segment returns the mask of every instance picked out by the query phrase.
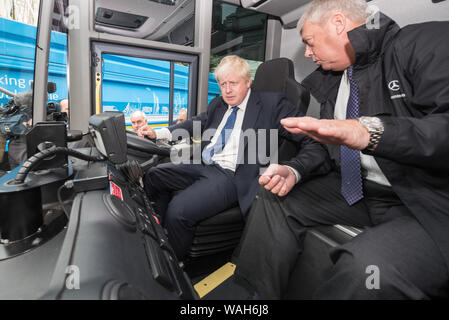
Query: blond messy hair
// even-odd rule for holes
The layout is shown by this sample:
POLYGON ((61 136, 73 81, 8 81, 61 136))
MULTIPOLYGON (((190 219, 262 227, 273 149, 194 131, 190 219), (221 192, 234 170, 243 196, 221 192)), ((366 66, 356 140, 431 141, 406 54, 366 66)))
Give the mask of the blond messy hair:
POLYGON ((232 73, 246 80, 250 80, 250 66, 246 60, 236 55, 230 55, 223 58, 218 65, 214 71, 214 75, 218 83, 219 81, 227 76, 232 73))

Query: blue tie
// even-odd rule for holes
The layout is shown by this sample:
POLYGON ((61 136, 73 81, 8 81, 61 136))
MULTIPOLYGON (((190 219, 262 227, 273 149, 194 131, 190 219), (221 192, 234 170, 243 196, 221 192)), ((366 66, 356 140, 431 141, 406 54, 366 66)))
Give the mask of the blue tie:
POLYGON ((237 112, 239 108, 236 106, 232 108, 232 112, 229 116, 217 139, 215 144, 213 146, 205 148, 202 153, 203 159, 206 164, 211 164, 212 162, 211 160, 214 154, 222 151, 226 143, 230 136, 235 124, 237 112))
MULTIPOLYGON (((351 149, 341 145, 341 172, 342 182, 341 191, 343 196, 350 206, 363 198, 360 151, 351 149)), ((350 84, 350 94, 347 106, 346 119, 356 119, 359 115, 359 93, 357 85, 353 78, 353 67, 351 66, 346 69, 350 84)))

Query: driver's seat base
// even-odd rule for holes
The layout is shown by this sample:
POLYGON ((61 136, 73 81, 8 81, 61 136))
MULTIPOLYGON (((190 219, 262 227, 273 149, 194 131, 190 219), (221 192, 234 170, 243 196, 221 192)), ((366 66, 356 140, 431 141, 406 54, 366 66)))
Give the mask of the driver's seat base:
POLYGON ((196 227, 194 237, 188 253, 188 257, 195 258, 218 253, 234 249, 237 245, 244 227, 244 223, 243 216, 239 207, 237 206, 223 211, 216 215, 199 222, 196 227))

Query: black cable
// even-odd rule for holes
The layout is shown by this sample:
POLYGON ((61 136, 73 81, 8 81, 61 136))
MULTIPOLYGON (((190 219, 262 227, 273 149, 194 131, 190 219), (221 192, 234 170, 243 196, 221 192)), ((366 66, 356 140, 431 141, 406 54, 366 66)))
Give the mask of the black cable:
POLYGON ((128 180, 130 182, 133 184, 139 184, 140 179, 144 174, 142 169, 138 162, 135 160, 131 160, 133 161, 128 161, 123 164, 117 165, 117 170, 118 168, 121 172, 128 180))
POLYGON ((97 157, 86 155, 75 150, 63 147, 56 147, 54 146, 50 148, 37 153, 27 160, 22 166, 17 174, 13 184, 21 184, 25 181, 26 177, 30 171, 41 163, 45 159, 49 157, 54 155, 61 154, 69 155, 82 160, 91 161, 103 161, 105 158, 101 156, 97 157))

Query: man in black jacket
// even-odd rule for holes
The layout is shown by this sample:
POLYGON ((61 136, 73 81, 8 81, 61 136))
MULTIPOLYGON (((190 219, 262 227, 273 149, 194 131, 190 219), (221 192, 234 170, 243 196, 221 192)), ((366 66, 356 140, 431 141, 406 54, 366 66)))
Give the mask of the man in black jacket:
MULTIPOLYGON (((344 299, 422 299, 448 296, 449 233, 449 43, 445 30, 449 30, 449 22, 432 22, 407 26, 401 30, 394 21, 379 12, 374 20, 368 17, 365 0, 315 0, 297 24, 306 47, 305 56, 312 59, 320 67, 302 82, 321 104, 321 120, 306 117, 285 119, 280 121, 288 131, 307 135, 327 145, 335 168, 331 173, 304 183, 300 182, 293 188, 283 183, 291 173, 280 165, 271 165, 258 182, 266 188, 259 195, 250 212, 237 263, 236 275, 247 280, 262 298, 282 298, 288 287, 289 276, 301 251, 306 228, 311 226, 341 224, 369 228, 346 244, 337 247, 329 253, 334 264, 329 280, 315 292, 317 298, 344 299), (377 281, 368 277, 376 270, 377 281)), ((288 164, 295 169, 294 161, 288 164)))
MULTIPOLYGON (((280 120, 286 117, 300 116, 298 109, 280 94, 250 91, 251 82, 249 64, 238 56, 229 56, 222 59, 214 72, 223 94, 211 101, 206 111, 198 116, 175 125, 156 131, 147 126, 140 129, 139 135, 153 138, 175 140, 181 131, 185 133, 181 138, 194 138, 199 139, 198 134, 202 135, 201 151, 194 155, 193 161, 188 163, 170 163, 162 164, 150 169, 145 177, 145 189, 151 199, 156 202, 156 206, 163 219, 163 225, 168 229, 168 237, 178 258, 182 259, 191 245, 196 224, 200 221, 212 216, 228 208, 239 205, 242 213, 246 214, 258 189, 257 179, 261 167, 268 164, 263 162, 273 143, 277 146, 277 138, 290 139, 300 144, 301 148, 295 159, 301 165, 289 170, 296 171, 296 175, 307 176, 323 163, 328 155, 323 146, 306 136, 291 134, 280 125, 280 120), (180 192, 171 198, 175 190, 180 192)), ((276 156, 272 153, 270 157, 276 156)))

